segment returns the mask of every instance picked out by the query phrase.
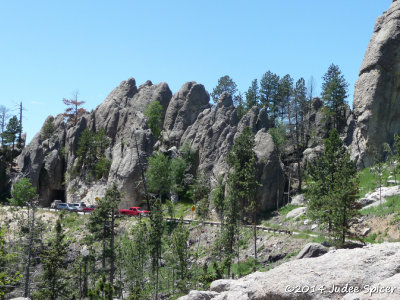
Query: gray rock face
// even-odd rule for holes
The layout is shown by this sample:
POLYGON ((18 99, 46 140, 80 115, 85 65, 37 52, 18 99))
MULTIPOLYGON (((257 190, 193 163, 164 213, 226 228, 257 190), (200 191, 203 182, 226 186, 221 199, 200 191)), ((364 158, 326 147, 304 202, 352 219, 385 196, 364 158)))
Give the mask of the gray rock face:
POLYGON ((306 213, 307 211, 307 207, 299 207, 292 210, 288 213, 287 212, 286 218, 292 218, 296 219, 300 217, 306 213))
POLYGON ((23 174, 29 176, 34 186, 40 190, 41 205, 47 206, 56 199, 72 202, 83 201, 89 204, 94 203, 95 198, 104 196, 106 188, 115 182, 120 188, 123 196, 120 207, 126 207, 140 204, 143 198, 141 167, 157 146, 162 150, 175 149, 187 143, 196 151, 198 168, 210 176, 212 182, 221 174, 227 174, 229 170, 225 161, 226 155, 234 143, 235 139, 247 125, 255 132, 258 175, 262 184, 257 195, 262 210, 275 208, 278 200, 279 206, 283 195, 284 179, 282 168, 272 139, 266 130, 269 126, 266 110, 254 107, 239 121, 231 96, 227 92, 222 95, 216 107, 211 107, 208 94, 203 85, 188 81, 173 97, 167 83, 153 84, 149 80, 137 88, 135 80, 132 78, 120 83, 93 112, 83 115, 75 125, 64 123, 62 114, 55 120, 56 132, 50 141, 42 141, 39 133, 24 150, 18 159, 18 164, 23 174), (111 162, 108 178, 95 182, 87 177, 74 175, 77 163, 76 153, 80 136, 85 128, 98 132, 103 127, 111 143, 104 154, 111 162), (162 142, 155 142, 144 115, 147 105, 158 100, 164 108, 162 142), (140 158, 136 149, 136 143, 140 154, 140 158))
POLYGON ((54 126, 56 129, 52 137, 46 140, 42 140, 42 136, 40 132, 36 134, 29 145, 23 149, 22 153, 17 157, 17 165, 21 172, 15 180, 25 177, 29 178, 33 185, 39 189, 39 195, 40 199, 47 199, 40 204, 47 206, 50 205, 50 198, 62 198, 63 185, 62 187, 64 167, 63 158, 61 154, 61 150, 64 145, 65 137, 65 125, 63 121, 63 116, 59 115, 54 120, 54 126))
MULTIPOLYGON (((218 280, 211 283, 210 291, 218 293, 212 300, 223 299, 249 300, 262 299, 399 299, 399 290, 392 293, 383 291, 373 293, 370 297, 371 286, 398 287, 400 266, 400 243, 383 243, 385 244, 372 245, 362 248, 333 250, 319 257, 295 260, 281 265, 265 273, 257 272, 237 280, 218 280), (333 286, 338 289, 332 291, 333 286), (297 287, 301 288, 296 292, 297 287)), ((190 294, 180 299, 191 300, 190 294)))
POLYGON ((328 252, 328 248, 320 244, 316 243, 308 243, 300 252, 297 256, 296 258, 299 259, 317 257, 325 254, 328 252))
POLYGON ((144 114, 147 105, 158 100, 166 111, 172 95, 167 84, 163 83, 154 85, 149 81, 137 89, 135 80, 131 78, 123 82, 108 95, 104 102, 97 107, 92 113, 84 115, 75 126, 71 124, 65 124, 62 114, 55 119, 56 132, 49 141, 42 141, 40 133, 36 135, 30 144, 24 150, 18 158, 18 165, 23 176, 28 176, 33 184, 40 191, 40 203, 45 206, 55 199, 67 200, 68 202, 77 201, 84 201, 88 203, 93 203, 95 198, 104 196, 106 188, 114 182, 120 187, 123 195, 121 206, 125 207, 134 204, 139 204, 142 198, 141 180, 139 160, 136 148, 135 137, 143 163, 152 152, 154 143, 152 134, 147 125, 147 121, 144 114), (89 182, 85 179, 68 175, 63 179, 64 170, 69 174, 76 164, 76 152, 80 135, 86 127, 95 131, 104 128, 110 140, 110 145, 105 154, 112 162, 108 178, 97 183, 89 182))
POLYGON ((376 22, 373 34, 360 69, 359 78, 355 85, 353 105, 357 126, 353 134, 353 141, 351 149, 351 154, 353 159, 357 159, 358 163, 361 167, 372 165, 372 149, 375 149, 381 153, 383 142, 392 142, 394 133, 400 132, 400 92, 399 90, 400 80, 398 75, 400 71, 400 58, 399 54, 400 44, 400 1, 394 1, 387 12, 378 18, 376 22))
POLYGON ((273 142, 272 137, 264 128, 255 134, 255 148, 254 148, 257 158, 256 164, 258 171, 258 177, 262 186, 258 190, 257 195, 258 203, 260 203, 262 210, 271 210, 280 207, 285 183, 283 169, 278 157, 277 150, 273 142))
POLYGON ((216 107, 203 110, 198 116, 196 120, 184 133, 181 139, 181 145, 187 143, 198 153, 199 169, 211 175, 215 178, 219 175, 227 172, 228 168, 224 158, 233 144, 238 122, 237 112, 233 105, 232 98, 229 93, 224 93, 221 97, 216 107))
POLYGON ((205 89, 204 86, 195 82, 189 82, 184 84, 180 91, 173 96, 167 109, 164 124, 163 142, 166 147, 177 146, 180 144, 180 140, 185 130, 195 122, 200 112, 212 106, 208 103, 210 98, 208 93, 205 89))

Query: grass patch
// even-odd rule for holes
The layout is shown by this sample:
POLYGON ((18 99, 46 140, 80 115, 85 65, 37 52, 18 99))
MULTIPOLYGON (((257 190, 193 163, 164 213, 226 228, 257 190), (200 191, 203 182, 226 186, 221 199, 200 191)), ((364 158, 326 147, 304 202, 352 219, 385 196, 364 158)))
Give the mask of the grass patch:
MULTIPOLYGON (((174 210, 175 218, 179 218, 184 217, 192 213, 191 209, 193 205, 193 202, 190 202, 180 201, 178 202, 173 204, 174 210)), ((164 205, 164 209, 165 215, 169 217, 168 212, 166 205, 164 205)), ((195 215, 195 211, 193 214, 195 215)))
POLYGON ((297 256, 300 251, 298 250, 294 250, 296 251, 293 251, 287 254, 285 258, 285 260, 288 260, 293 257, 297 256))
POLYGON ((253 272, 253 271, 255 264, 254 260, 253 258, 249 258, 248 260, 233 264, 232 267, 232 272, 240 277, 245 276, 253 272))
POLYGON ((291 211, 299 207, 299 206, 291 204, 288 204, 282 207, 278 210, 280 215, 285 215, 291 211))
POLYGON ((379 205, 375 207, 371 207, 366 209, 363 209, 359 212, 363 215, 368 215, 377 216, 377 217, 389 215, 395 213, 399 213, 400 211, 400 195, 394 195, 396 196, 391 196, 386 198, 386 202, 379 205))
MULTIPOLYGON (((360 192, 359 194, 360 198, 364 198, 366 194, 373 191, 378 187, 379 187, 379 179, 377 174, 372 172, 370 168, 366 168, 364 169, 358 173, 360 181, 360 192)), ((384 186, 387 181, 390 174, 390 173, 388 169, 384 164, 382 175, 382 186, 384 186)))
POLYGON ((63 214, 61 221, 62 224, 64 229, 68 228, 72 231, 75 231, 78 230, 82 225, 83 227, 85 219, 84 216, 78 216, 78 214, 74 213, 68 213, 62 212, 59 214, 63 214))

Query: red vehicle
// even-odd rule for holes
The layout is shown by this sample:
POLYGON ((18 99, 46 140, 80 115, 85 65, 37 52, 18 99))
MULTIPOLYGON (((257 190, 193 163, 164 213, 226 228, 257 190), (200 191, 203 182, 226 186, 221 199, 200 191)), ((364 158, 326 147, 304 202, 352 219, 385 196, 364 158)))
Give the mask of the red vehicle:
POLYGON ((131 207, 128 209, 120 209, 120 214, 123 215, 129 215, 134 216, 138 215, 147 216, 149 213, 149 211, 145 210, 141 210, 141 208, 139 207, 131 207))
POLYGON ((83 207, 83 212, 92 212, 95 208, 97 206, 92 205, 91 206, 85 207, 83 207))

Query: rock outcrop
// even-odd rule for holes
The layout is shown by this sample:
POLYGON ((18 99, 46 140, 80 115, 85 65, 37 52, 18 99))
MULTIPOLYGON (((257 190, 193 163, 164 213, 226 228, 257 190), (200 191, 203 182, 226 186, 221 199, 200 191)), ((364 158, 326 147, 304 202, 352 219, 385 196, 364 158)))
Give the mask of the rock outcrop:
POLYGON ((400 45, 400 1, 394 1, 388 11, 384 12, 377 20, 375 26, 374 31, 359 72, 359 78, 355 85, 353 106, 355 118, 357 126, 354 130, 351 149, 352 158, 357 160, 359 167, 365 167, 373 164, 373 152, 383 153, 382 148, 382 144, 386 142, 393 143, 393 135, 400 132, 400 76, 400 57, 399 53, 400 45))
POLYGON ((400 243, 387 243, 376 245, 370 245, 363 248, 333 250, 319 257, 313 258, 305 258, 285 263, 265 273, 257 272, 237 280, 218 280, 211 283, 210 292, 198 292, 183 296, 178 300, 194 300, 211 299, 215 300, 230 299, 242 300, 259 299, 399 299, 400 295, 399 279, 400 267, 400 243), (373 289, 373 287, 391 287, 391 290, 381 289, 373 289))
POLYGON ((175 94, 171 100, 166 112, 164 124, 163 142, 166 147, 169 148, 173 146, 179 146, 183 134, 187 128, 195 122, 198 116, 203 110, 212 107, 209 103, 210 98, 208 93, 205 89, 204 86, 195 82, 188 82, 183 85, 179 92, 175 94))
POLYGON ((183 85, 179 92, 173 95, 166 83, 154 84, 149 80, 137 88, 135 80, 131 78, 119 84, 93 112, 83 114, 76 124, 65 123, 62 114, 56 117, 54 123, 56 131, 49 140, 43 141, 40 132, 35 136, 29 146, 26 147, 18 158, 18 165, 21 170, 20 176, 29 177, 34 186, 39 190, 41 205, 48 206, 55 198, 69 202, 83 201, 87 203, 93 203, 95 198, 104 196, 106 188, 115 183, 120 187, 122 194, 121 208, 140 204, 143 196, 141 168, 156 148, 162 150, 175 149, 188 143, 196 152, 197 162, 195 167, 209 176, 213 184, 219 175, 225 176, 229 171, 225 159, 236 138, 247 125, 255 134, 258 176, 262 184, 257 195, 262 210, 272 209, 281 204, 285 182, 282 166, 272 139, 267 131, 269 124, 266 110, 253 107, 240 121, 230 95, 224 92, 215 108, 209 104, 209 95, 204 86, 195 82, 189 82, 183 85), (95 181, 87 174, 76 172, 78 141, 85 127, 95 132, 104 129, 111 143, 105 152, 105 157, 110 160, 111 164, 107 179, 95 181), (163 124, 161 141, 155 141, 144 114, 147 105, 158 100, 163 108, 162 120, 163 124))
POLYGON ((310 258, 314 257, 318 257, 327 253, 328 252, 328 248, 320 244, 316 243, 309 243, 304 246, 304 247, 296 257, 297 259, 310 258))
POLYGON ((153 152, 154 141, 151 131, 147 126, 147 120, 143 114, 147 105, 157 100, 166 111, 172 95, 167 83, 153 84, 149 81, 142 85, 137 89, 135 80, 131 78, 123 82, 108 95, 104 102, 91 113, 84 114, 76 125, 66 124, 62 115, 56 117, 54 123, 56 130, 51 139, 43 141, 39 132, 18 158, 18 166, 21 171, 21 176, 29 177, 32 183, 39 191, 41 205, 46 206, 54 199, 65 200, 69 202, 82 201, 93 203, 96 197, 102 197, 107 187, 114 182, 120 186, 123 197, 121 207, 139 203, 142 198, 140 167, 139 158, 136 149, 136 142, 142 161, 153 152), (82 132, 86 127, 94 131, 104 128, 111 144, 106 151, 105 156, 112 162, 107 179, 96 183, 72 174, 77 160, 76 153, 79 138, 82 132), (67 175, 64 178, 64 171, 67 175))

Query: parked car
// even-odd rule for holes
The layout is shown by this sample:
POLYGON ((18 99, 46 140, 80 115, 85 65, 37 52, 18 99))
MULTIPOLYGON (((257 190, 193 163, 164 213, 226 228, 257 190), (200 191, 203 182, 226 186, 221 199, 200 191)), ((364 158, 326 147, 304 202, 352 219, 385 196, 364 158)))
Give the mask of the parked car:
POLYGON ((59 203, 56 208, 58 210, 69 210, 68 205, 67 203, 59 203))
POLYGON ((72 204, 64 203, 59 203, 57 207, 58 210, 65 210, 69 211, 76 212, 78 211, 76 207, 72 204))
POLYGON ((78 209, 76 210, 80 212, 84 211, 84 209, 86 206, 87 205, 83 202, 79 202, 77 203, 73 203, 73 205, 78 209))
POLYGON ((83 209, 84 214, 86 212, 91 212, 97 207, 95 205, 91 205, 87 207, 84 207, 83 209))
POLYGON ((68 210, 74 212, 78 212, 78 209, 74 204, 70 203, 72 204, 67 204, 68 206, 68 210))
POLYGON ((63 203, 63 201, 61 200, 55 200, 51 203, 50 208, 55 209, 57 209, 59 203, 63 203))
POLYGON ((141 210, 141 208, 139 207, 131 207, 128 209, 120 209, 120 214, 125 215, 129 215, 134 216, 138 215, 147 216, 149 213, 149 211, 145 210, 141 210))

